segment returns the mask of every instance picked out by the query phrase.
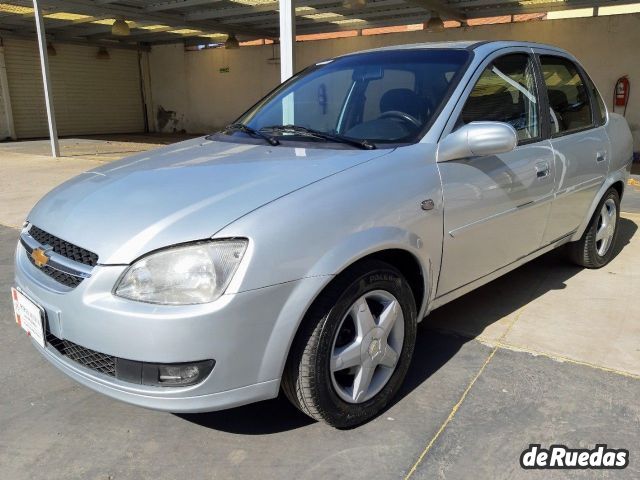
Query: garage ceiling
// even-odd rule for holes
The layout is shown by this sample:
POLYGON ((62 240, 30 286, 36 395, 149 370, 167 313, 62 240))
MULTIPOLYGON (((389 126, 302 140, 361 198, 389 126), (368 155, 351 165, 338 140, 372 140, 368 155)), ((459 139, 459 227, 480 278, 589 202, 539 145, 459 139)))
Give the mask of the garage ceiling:
MULTIPOLYGON (((226 34, 233 33, 242 39, 259 38, 278 38, 278 1, 271 0, 41 0, 47 34, 51 40, 97 43, 134 47, 140 43, 151 44, 183 42, 190 44, 214 43, 224 41, 226 34), (130 36, 114 37, 111 33, 112 23, 119 18, 126 20, 131 28, 130 36)), ((296 0, 297 34, 320 33, 425 22, 435 12, 444 19, 459 20, 505 15, 546 12, 589 7, 635 3, 639 0, 506 0, 296 0)), ((36 34, 31 0, 0 1, 0 33, 30 36, 36 34)))

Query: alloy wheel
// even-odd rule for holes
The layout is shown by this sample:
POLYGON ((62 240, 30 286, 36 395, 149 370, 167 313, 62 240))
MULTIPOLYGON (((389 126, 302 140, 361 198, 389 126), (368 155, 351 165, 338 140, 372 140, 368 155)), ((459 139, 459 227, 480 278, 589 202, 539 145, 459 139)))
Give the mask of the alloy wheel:
POLYGON ((347 403, 361 403, 370 399, 380 392, 394 373, 404 343, 404 317, 399 301, 390 293, 383 290, 374 290, 365 294, 353 303, 343 318, 334 338, 331 355, 330 365, 332 384, 339 397, 347 403))
POLYGON ((604 256, 611 246, 616 228, 617 211, 615 201, 611 198, 606 200, 601 209, 596 232, 596 249, 599 256, 604 256))

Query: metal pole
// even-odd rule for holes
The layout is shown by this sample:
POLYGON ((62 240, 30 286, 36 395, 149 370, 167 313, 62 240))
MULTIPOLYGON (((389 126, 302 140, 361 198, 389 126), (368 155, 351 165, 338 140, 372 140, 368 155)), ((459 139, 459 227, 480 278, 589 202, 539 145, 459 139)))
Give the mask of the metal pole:
POLYGON ((38 0, 33 0, 34 10, 38 39, 38 43, 39 49, 45 99, 48 121, 49 132, 52 152, 52 156, 55 158, 60 156, 60 151, 54 109, 51 96, 52 91, 49 68, 46 38, 43 19, 38 0))
POLYGON ((295 59, 295 39, 296 35, 295 28, 295 8, 293 4, 293 0, 279 0, 280 51, 281 71, 281 81, 283 82, 290 78, 294 73, 295 59))
POLYGON ((0 91, 4 105, 5 119, 7 126, 7 132, 12 141, 17 139, 14 125, 11 101, 7 75, 4 48, 0 39, 0 91))

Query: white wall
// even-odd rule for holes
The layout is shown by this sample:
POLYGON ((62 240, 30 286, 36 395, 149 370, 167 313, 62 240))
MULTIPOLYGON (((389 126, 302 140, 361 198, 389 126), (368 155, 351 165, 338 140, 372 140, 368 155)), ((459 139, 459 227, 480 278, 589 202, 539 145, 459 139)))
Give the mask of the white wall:
MULTIPOLYGON (((615 81, 624 74, 628 74, 631 82, 631 94, 627 117, 634 134, 636 150, 640 149, 640 14, 625 15, 490 25, 466 28, 447 29, 442 32, 417 31, 402 33, 297 43, 296 47, 297 61, 296 70, 322 59, 345 53, 387 45, 433 41, 473 39, 481 40, 502 39, 522 40, 553 44, 566 49, 578 57, 599 88, 610 109, 615 81)), ((243 47, 237 50, 213 49, 198 51, 184 51, 182 45, 154 46, 150 55, 153 110, 157 119, 159 108, 173 112, 161 130, 167 131, 184 129, 189 132, 200 133, 213 131, 230 122, 279 83, 279 66, 267 61, 275 54, 272 46, 243 47), (221 73, 220 69, 229 67, 229 73, 221 73)))

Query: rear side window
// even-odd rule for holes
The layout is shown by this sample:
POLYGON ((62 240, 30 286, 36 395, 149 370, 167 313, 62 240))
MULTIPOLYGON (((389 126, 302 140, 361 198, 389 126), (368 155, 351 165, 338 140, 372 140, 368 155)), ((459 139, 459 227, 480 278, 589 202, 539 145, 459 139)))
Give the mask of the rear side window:
POLYGON ((598 113, 600 117, 600 125, 606 124, 607 114, 606 106, 602 98, 597 89, 593 85, 593 94, 594 96, 597 100, 598 109, 599 109, 598 113))
POLYGON ((584 129, 593 126, 592 112, 589 93, 584 81, 574 63, 567 59, 560 57, 544 55, 540 57, 542 73, 547 89, 550 111, 551 135, 561 135, 584 129))
POLYGON ((592 79, 583 71, 589 89, 592 93, 592 99, 597 99, 594 105, 594 113, 596 120, 598 126, 606 124, 607 115, 607 111, 606 106, 592 79))
POLYGON ((484 70, 469 96, 461 114, 461 122, 465 124, 475 121, 496 121, 508 123, 514 127, 517 133, 519 141, 532 140, 540 136, 540 130, 539 111, 536 91, 534 62, 528 54, 509 54, 495 60, 484 70))

